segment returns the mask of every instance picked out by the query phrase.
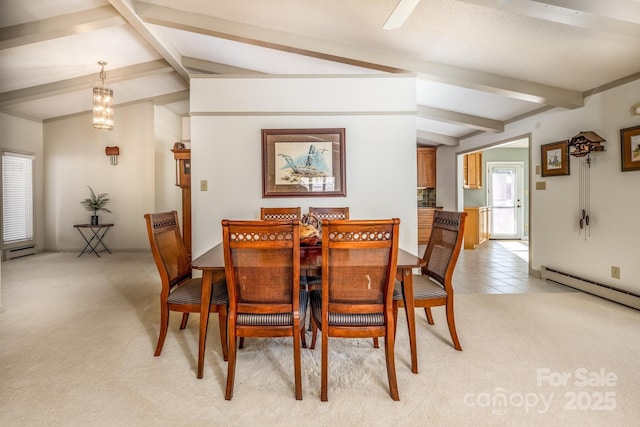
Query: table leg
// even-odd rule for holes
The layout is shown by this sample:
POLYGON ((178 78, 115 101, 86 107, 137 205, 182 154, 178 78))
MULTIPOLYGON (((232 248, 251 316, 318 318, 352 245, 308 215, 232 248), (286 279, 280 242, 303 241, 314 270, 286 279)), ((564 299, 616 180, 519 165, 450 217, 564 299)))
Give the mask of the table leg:
POLYGON ((199 379, 203 378, 204 359, 207 330, 210 307, 211 291, 213 276, 213 272, 210 270, 204 270, 202 278, 202 290, 200 314, 199 348, 198 353, 198 357, 197 378, 199 379))
POLYGON ((99 245, 102 245, 105 251, 111 254, 111 252, 105 244, 103 240, 110 228, 111 227, 104 227, 104 231, 100 235, 100 230, 99 228, 96 234, 94 231, 94 233, 98 239, 98 241, 96 244, 95 249, 97 249, 99 245))
POLYGON ((414 293, 413 288, 412 271, 411 267, 406 269, 402 269, 399 273, 403 276, 401 278, 403 298, 408 327, 411 353, 411 369, 413 373, 418 374, 418 368, 417 352, 416 337, 415 311, 414 300, 414 293))
POLYGON ((86 243, 85 247, 78 256, 79 257, 86 253, 93 253, 97 256, 100 257, 99 253, 105 251, 111 254, 111 252, 106 245, 103 240, 109 230, 110 226, 103 227, 101 226, 97 226, 93 227, 87 227, 91 232, 89 240, 80 227, 76 227, 86 243), (103 250, 99 250, 100 244, 103 248, 103 250))
POLYGON ((78 256, 79 257, 86 253, 90 253, 93 252, 93 248, 91 245, 90 241, 86 238, 84 234, 80 228, 77 228, 79 232, 85 241, 86 243, 85 247, 82 250, 78 256), (90 250, 87 250, 87 248, 90 248, 90 250))

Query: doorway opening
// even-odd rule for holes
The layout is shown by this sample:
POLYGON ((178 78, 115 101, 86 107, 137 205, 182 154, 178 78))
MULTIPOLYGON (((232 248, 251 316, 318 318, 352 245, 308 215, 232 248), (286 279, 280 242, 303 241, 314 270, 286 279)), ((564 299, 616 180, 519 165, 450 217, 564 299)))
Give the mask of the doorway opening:
POLYGON ((523 208, 524 183, 523 174, 524 166, 522 162, 486 162, 486 174, 487 178, 486 193, 487 205, 491 207, 490 239, 516 239, 521 240, 523 236, 523 225, 524 221, 523 208))
MULTIPOLYGON (((507 227, 493 225, 494 218, 490 219, 489 236, 494 242, 510 240, 512 242, 519 242, 524 245, 518 249, 528 249, 520 251, 519 257, 530 263, 530 252, 528 248, 531 238, 529 231, 530 211, 530 193, 532 169, 531 160, 531 134, 526 134, 521 136, 478 147, 457 153, 457 209, 462 210, 466 207, 491 206, 500 206, 493 209, 491 215, 497 217, 496 221, 505 216, 514 219, 507 227), (493 202, 490 198, 493 194, 487 194, 487 187, 490 188, 489 179, 493 181, 498 177, 491 177, 487 167, 487 162, 521 165, 522 171, 509 172, 511 183, 516 185, 515 189, 522 187, 522 191, 514 190, 515 200, 510 204, 504 201, 493 202), (483 184, 481 189, 468 189, 463 185, 464 179, 464 168, 463 155, 478 151, 482 152, 481 180, 483 184), (520 208, 518 208, 518 198, 520 202, 520 208)), ((499 178, 506 179, 505 175, 499 178)))

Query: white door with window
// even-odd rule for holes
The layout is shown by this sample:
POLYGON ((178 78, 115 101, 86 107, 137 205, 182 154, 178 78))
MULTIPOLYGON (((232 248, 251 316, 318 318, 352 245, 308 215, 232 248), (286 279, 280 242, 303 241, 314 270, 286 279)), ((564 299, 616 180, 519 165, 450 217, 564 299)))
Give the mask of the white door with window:
POLYGON ((523 203, 524 184, 523 173, 524 167, 522 162, 487 162, 487 204, 492 207, 491 224, 491 239, 521 239, 523 235, 523 224, 524 220, 523 203))

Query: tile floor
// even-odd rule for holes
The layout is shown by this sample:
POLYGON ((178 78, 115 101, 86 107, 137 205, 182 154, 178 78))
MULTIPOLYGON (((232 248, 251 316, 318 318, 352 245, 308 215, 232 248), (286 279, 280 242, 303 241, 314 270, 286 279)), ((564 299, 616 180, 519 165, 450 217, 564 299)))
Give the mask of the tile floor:
MULTIPOLYGON (((533 277, 528 274, 528 246, 526 241, 511 241, 491 240, 482 246, 473 250, 462 250, 457 263, 453 279, 454 288, 456 293, 477 294, 500 294, 552 292, 575 292, 572 288, 533 277)), ((425 248, 421 245, 420 249, 422 254, 425 248)))

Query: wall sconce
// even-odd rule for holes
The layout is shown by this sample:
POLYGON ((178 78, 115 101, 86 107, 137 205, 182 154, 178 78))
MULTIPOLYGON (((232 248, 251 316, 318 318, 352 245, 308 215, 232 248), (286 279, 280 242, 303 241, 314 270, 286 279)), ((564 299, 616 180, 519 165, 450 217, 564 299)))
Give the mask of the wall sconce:
POLYGON ((113 90, 104 87, 104 82, 106 77, 106 73, 104 70, 104 66, 108 64, 102 60, 97 63, 101 66, 101 70, 99 76, 102 82, 101 87, 93 87, 93 126, 95 129, 106 130, 113 130, 114 126, 113 105, 113 90))
POLYGON ((114 146, 112 147, 106 147, 105 151, 106 155, 110 157, 111 165, 118 165, 119 148, 118 146, 114 146))
MULTIPOLYGON (((570 155, 579 158, 581 162, 579 172, 579 226, 580 230, 584 229, 589 229, 591 219, 590 216, 590 169, 591 163, 590 152, 605 151, 605 147, 600 144, 606 141, 596 133, 592 131, 584 131, 579 133, 569 140, 570 155)), ((587 232, 585 231, 585 241, 587 237, 587 232)))
POLYGON ((637 103, 631 107, 631 115, 634 116, 640 116, 640 103, 637 103))

